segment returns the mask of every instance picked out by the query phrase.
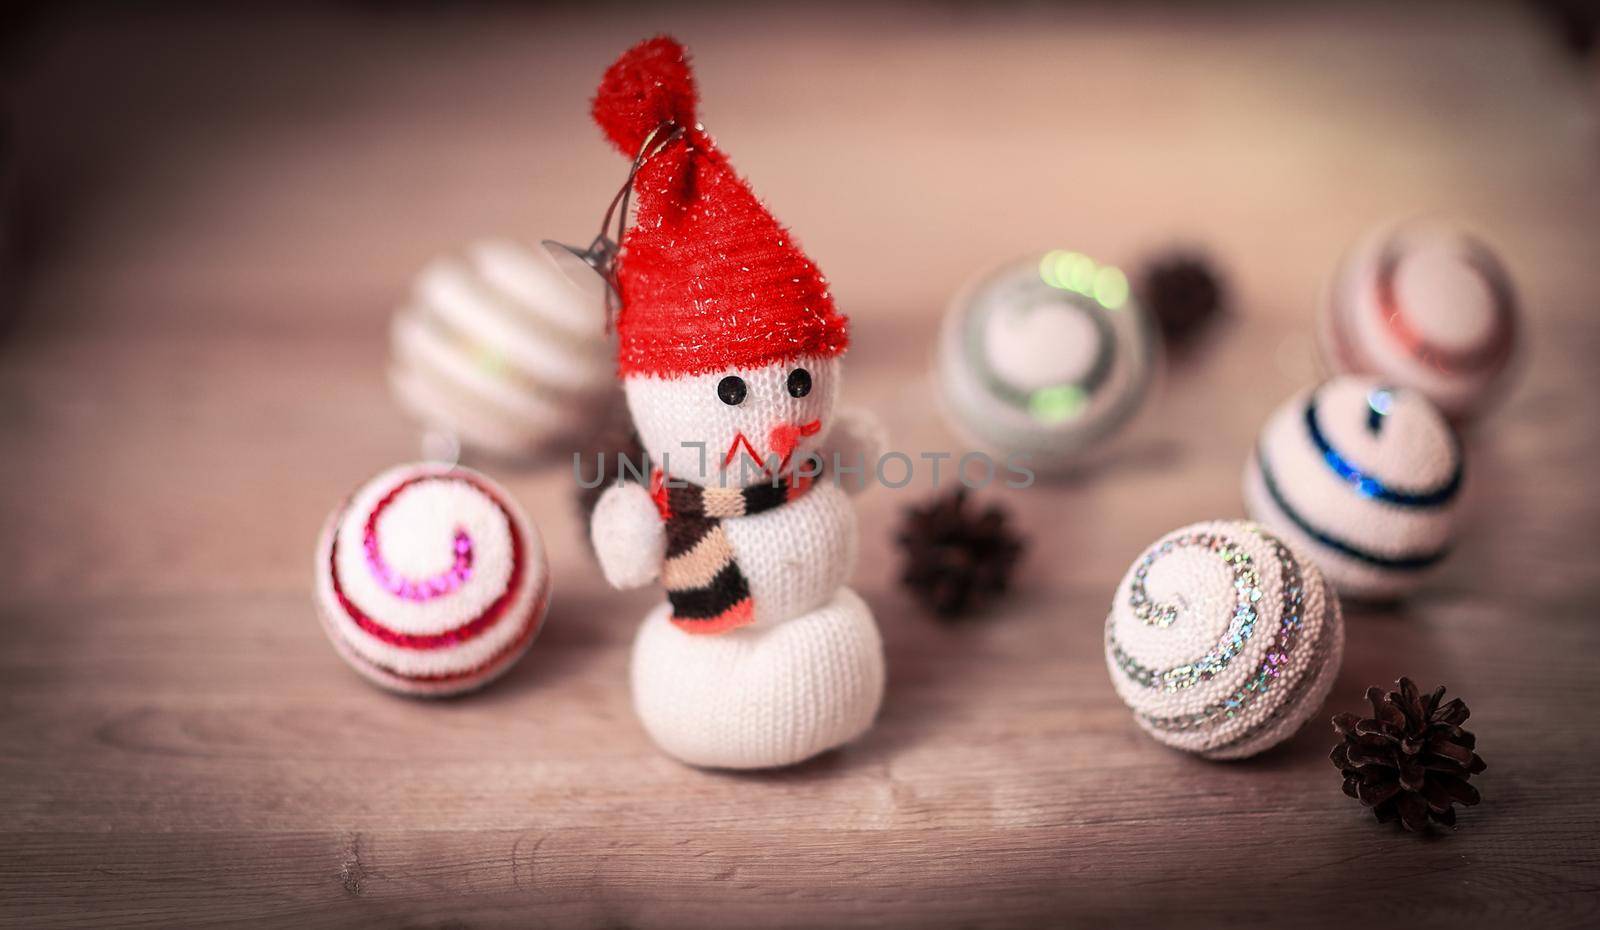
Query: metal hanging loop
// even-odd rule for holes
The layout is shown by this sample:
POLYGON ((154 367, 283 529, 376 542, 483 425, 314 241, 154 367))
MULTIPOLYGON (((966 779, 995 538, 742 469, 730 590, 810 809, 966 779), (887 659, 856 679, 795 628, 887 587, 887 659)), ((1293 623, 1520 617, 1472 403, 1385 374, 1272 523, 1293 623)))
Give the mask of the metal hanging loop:
POLYGON ((603 217, 599 231, 587 247, 581 248, 554 240, 542 240, 546 248, 559 248, 573 255, 600 275, 607 287, 607 332, 611 331, 613 316, 620 310, 621 298, 616 272, 618 255, 625 230, 634 181, 641 168, 652 158, 685 134, 685 127, 668 120, 653 129, 645 138, 622 185, 612 199, 603 217), (611 231, 615 219, 615 233, 611 231))

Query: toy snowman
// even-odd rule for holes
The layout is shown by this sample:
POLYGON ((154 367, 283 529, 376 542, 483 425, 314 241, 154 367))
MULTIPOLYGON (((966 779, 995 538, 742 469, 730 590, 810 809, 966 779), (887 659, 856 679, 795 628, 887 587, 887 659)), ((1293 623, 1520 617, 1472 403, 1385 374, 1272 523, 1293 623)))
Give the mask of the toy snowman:
POLYGON ((862 467, 869 476, 882 441, 870 417, 835 412, 847 330, 821 274, 743 182, 695 118, 696 93, 684 49, 663 36, 631 48, 607 71, 594 102, 594 117, 616 146, 635 161, 636 218, 617 259, 619 366, 629 409, 652 468, 649 484, 619 484, 605 491, 592 516, 592 536, 605 577, 619 589, 661 581, 669 599, 646 616, 634 644, 631 675, 636 711, 660 747, 687 763, 706 767, 759 768, 791 764, 851 741, 871 726, 881 700, 885 677, 881 641, 869 607, 846 585, 858 551, 855 518, 846 492, 865 482, 839 479, 841 470, 862 467))

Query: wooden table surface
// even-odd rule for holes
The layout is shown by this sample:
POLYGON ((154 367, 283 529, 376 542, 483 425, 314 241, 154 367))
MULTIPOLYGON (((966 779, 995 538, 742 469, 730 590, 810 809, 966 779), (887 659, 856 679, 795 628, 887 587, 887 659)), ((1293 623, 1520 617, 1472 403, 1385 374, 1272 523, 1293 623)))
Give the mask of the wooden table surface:
POLYGON ((19 926, 261 923, 330 926, 915 926, 1130 922, 1182 925, 1593 926, 1600 920, 1600 758, 1595 739, 1600 653, 1596 395, 1600 390, 1600 138, 1595 75, 1574 65, 1520 8, 1229 9, 1211 16, 1012 8, 980 14, 945 6, 739 12, 731 5, 649 14, 578 4, 544 11, 381 15, 365 6, 251 16, 86 12, 45 22, 10 70, 19 164, 15 312, 0 339, 0 917, 19 926), (890 678, 879 724, 859 743, 787 771, 739 775, 693 771, 656 752, 631 713, 626 681, 628 642, 656 592, 611 593, 583 547, 565 461, 533 469, 490 466, 540 524, 558 582, 545 633, 510 676, 479 696, 429 704, 378 693, 345 668, 324 640, 310 602, 311 551, 323 515, 359 482, 418 450, 385 390, 386 320, 424 260, 483 234, 583 239, 625 169, 586 119, 600 69, 627 43, 666 27, 697 52, 706 123, 829 275, 856 329, 845 395, 879 412, 902 451, 961 449, 935 413, 926 365, 942 305, 967 276, 1029 251, 1063 245, 1129 265, 1175 239, 1203 242, 1230 275, 1236 314, 1198 360, 1174 372, 1119 458, 1083 481, 1000 494, 1034 544, 1013 597, 983 620, 948 628, 925 619, 897 587, 893 524, 926 484, 860 499, 863 555, 854 580, 882 625, 890 678), (1112 692, 1101 653, 1102 619, 1120 573, 1151 539, 1188 521, 1240 515, 1239 470, 1261 420, 1285 395, 1314 377, 1309 321, 1322 280, 1343 248, 1376 221, 1431 210, 1466 220, 1504 250, 1530 314, 1527 377, 1472 440, 1467 537, 1431 589, 1398 610, 1350 609, 1347 657, 1328 705, 1299 736, 1254 761, 1215 765, 1166 750, 1140 733, 1112 692), (1421 840, 1379 825, 1340 793, 1326 718, 1403 673, 1465 697, 1489 768, 1457 834, 1421 840))

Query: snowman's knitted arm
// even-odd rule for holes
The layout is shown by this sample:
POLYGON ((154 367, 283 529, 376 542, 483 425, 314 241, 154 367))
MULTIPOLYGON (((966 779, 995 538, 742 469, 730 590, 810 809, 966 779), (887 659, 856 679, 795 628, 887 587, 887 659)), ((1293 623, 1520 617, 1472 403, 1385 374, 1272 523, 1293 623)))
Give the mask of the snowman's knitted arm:
POLYGON ((665 528, 658 509, 649 491, 639 483, 622 483, 609 488, 597 503, 591 519, 592 540, 605 578, 614 587, 621 589, 641 587, 655 579, 661 570, 666 550, 665 528))
MULTIPOLYGON (((877 462, 887 449, 888 444, 887 433, 878 418, 866 408, 844 408, 837 413, 821 449, 824 462, 831 468, 837 463, 849 467, 863 467, 864 471, 853 474, 873 475, 877 462)), ((843 480, 842 485, 849 493, 857 493, 867 485, 865 481, 843 480)))

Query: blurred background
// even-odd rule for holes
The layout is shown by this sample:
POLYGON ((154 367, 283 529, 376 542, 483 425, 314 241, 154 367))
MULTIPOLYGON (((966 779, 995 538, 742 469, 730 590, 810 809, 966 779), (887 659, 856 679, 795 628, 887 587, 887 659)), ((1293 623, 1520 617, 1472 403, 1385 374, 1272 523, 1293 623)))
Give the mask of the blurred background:
MULTIPOLYGON (((485 235, 586 242, 626 168, 589 121, 587 103, 603 64, 642 35, 671 30, 696 53, 706 124, 830 278, 863 348, 929 353, 936 316, 962 282, 998 262, 1061 243, 1127 266, 1176 241, 1198 244, 1218 261, 1245 316, 1307 319, 1338 255, 1370 226, 1397 217, 1440 212, 1481 230, 1516 264, 1531 258, 1576 274, 1527 282, 1537 302, 1592 303, 1599 184, 1593 7, 1582 3, 1386 4, 597 4, 13 5, 4 41, 4 317, 0 385, 12 448, 0 477, 46 507, 9 500, 0 559, 45 588, 68 577, 85 584, 125 560, 79 561, 26 541, 75 531, 100 547, 145 551, 162 502, 181 492, 199 525, 162 557, 192 579, 226 579, 239 556, 192 543, 257 519, 250 495, 283 493, 297 524, 315 524, 328 492, 416 449, 412 427, 384 395, 387 320, 426 260, 485 235), (111 517, 77 487, 149 487, 111 517), (207 433, 242 421, 251 427, 225 443, 207 433), (320 437, 333 435, 341 453, 330 461, 320 437)), ((1310 377, 1310 352, 1290 343, 1282 385, 1310 377)), ((1557 345, 1594 344, 1588 331, 1549 334, 1557 345)), ((1252 359, 1224 353, 1217 366, 1244 371, 1252 359)), ((267 563, 301 572, 285 547, 267 563)))
MULTIPOLYGON (((1594 5, 1573 2, 1395 4, 745 3, 630 4, 606 1, 556 4, 139 4, 10 4, 4 47, 5 207, 15 268, 5 281, 13 295, 62 261, 108 263, 97 293, 40 293, 32 325, 136 328, 291 325, 307 313, 340 328, 394 300, 394 290, 429 254, 490 230, 533 237, 587 235, 620 177, 619 161, 589 122, 585 108, 600 66, 637 37, 668 29, 699 52, 707 119, 852 304, 948 290, 989 259, 1064 237, 1117 254, 1168 234, 1218 238, 1259 276, 1319 277, 1327 262, 1287 268, 1268 245, 1287 236, 1324 236, 1333 250, 1373 217, 1436 210, 1472 215, 1524 209, 1576 192, 1556 188, 1566 169, 1594 164, 1594 5), (929 264, 956 240, 968 262, 929 264), (1419 173, 1460 182, 1417 184, 1419 173), (1161 225, 1143 214, 1159 204, 1161 225)), ((1550 229, 1553 249, 1578 238, 1550 229)))

